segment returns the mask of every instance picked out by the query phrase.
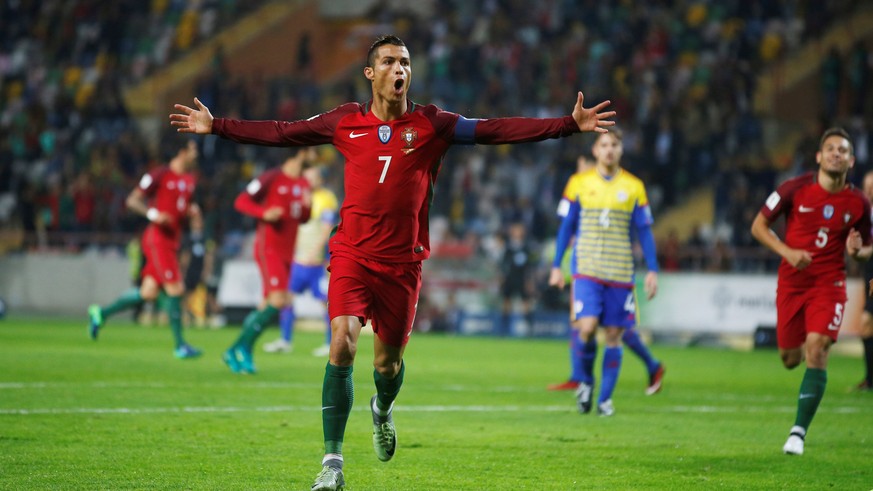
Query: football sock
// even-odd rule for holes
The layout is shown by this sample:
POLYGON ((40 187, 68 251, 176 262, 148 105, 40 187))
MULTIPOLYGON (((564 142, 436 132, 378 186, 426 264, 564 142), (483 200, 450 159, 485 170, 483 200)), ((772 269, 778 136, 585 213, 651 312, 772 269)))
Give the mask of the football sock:
POLYGON ((823 397, 825 391, 827 380, 827 371, 822 369, 807 368, 804 375, 800 388, 798 399, 797 413, 795 421, 795 425, 807 429, 811 422, 823 397))
POLYGON ((354 392, 352 373, 353 366, 343 367, 333 365, 328 362, 326 366, 322 395, 322 416, 325 447, 325 454, 341 454, 345 428, 353 404, 354 392))
POLYGON ((588 342, 580 340, 581 346, 581 377, 580 381, 590 385, 594 383, 593 369, 597 354, 598 345, 597 344, 596 336, 592 335, 591 339, 588 342))
POLYGON ((325 455, 322 461, 322 465, 337 468, 342 470, 343 464, 343 458, 341 454, 330 453, 325 455))
POLYGON ((110 305, 101 308, 103 318, 111 316, 118 312, 134 307, 143 301, 138 288, 131 288, 126 290, 110 305))
POLYGON ((862 339, 864 349, 866 369, 866 381, 871 384, 873 384, 873 336, 865 338, 862 339))
POLYGON ((184 342, 182 331, 181 298, 180 296, 167 296, 166 299, 165 306, 168 317, 169 323, 174 340, 176 348, 179 348, 184 342))
POLYGON ((281 338, 288 342, 291 342, 293 327, 296 317, 293 307, 289 306, 282 309, 279 314, 279 325, 281 338))
POLYGON ((648 372, 651 376, 658 368, 659 362, 653 358, 650 351, 643 343, 636 329, 634 328, 629 328, 624 330, 622 337, 624 344, 628 347, 645 363, 648 372))
POLYGON ((263 310, 258 310, 254 311, 247 316, 243 325, 243 330, 234 346, 242 347, 247 350, 251 351, 257 339, 262 333, 265 327, 274 321, 278 313, 278 309, 268 304, 263 310))
POLYGON ((392 379, 388 379, 384 377, 375 369, 373 373, 375 385, 377 390, 376 407, 380 412, 382 416, 386 416, 398 394, 402 385, 405 371, 405 362, 401 361, 401 366, 397 375, 392 379))
POLYGON ((610 399, 615 387, 621 367, 623 348, 619 347, 605 347, 602 368, 602 380, 598 402, 598 404, 610 399))
POLYGON ((583 376, 582 363, 582 343, 579 337, 579 331, 571 328, 570 333, 570 357, 571 371, 570 380, 578 382, 582 380, 583 376))

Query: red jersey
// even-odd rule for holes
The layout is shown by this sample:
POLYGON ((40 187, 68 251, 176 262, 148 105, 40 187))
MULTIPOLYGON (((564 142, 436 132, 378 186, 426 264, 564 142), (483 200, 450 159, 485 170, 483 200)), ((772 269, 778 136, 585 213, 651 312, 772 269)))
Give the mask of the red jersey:
POLYGON ((161 225, 150 223, 145 232, 174 248, 179 247, 183 222, 187 219, 187 213, 195 188, 196 180, 192 173, 177 174, 167 166, 162 166, 146 174, 141 178, 138 187, 146 196, 149 202, 149 207, 170 215, 172 219, 166 224, 161 225))
POLYGON ((256 235, 256 242, 266 250, 279 253, 285 259, 293 258, 298 226, 310 218, 311 205, 305 202, 304 196, 309 193, 310 185, 304 177, 291 178, 279 169, 275 169, 263 173, 248 184, 245 190, 238 195, 235 202, 235 208, 241 212, 259 219, 256 235), (266 210, 277 206, 284 210, 282 216, 274 222, 260 220, 266 210))
POLYGON ((337 230, 330 241, 330 254, 340 253, 385 262, 415 262, 428 258, 430 253, 428 219, 436 178, 444 155, 452 144, 497 144, 535 141, 567 136, 580 130, 571 116, 560 118, 524 118, 468 119, 432 105, 422 106, 409 101, 407 113, 394 121, 382 121, 372 114, 369 104, 349 103, 308 119, 294 122, 266 121, 243 121, 215 118, 211 132, 238 142, 277 146, 303 146, 332 143, 346 158, 344 198, 337 230))
POLYGON ((845 280, 845 244, 849 232, 853 227, 861 234, 864 244, 868 245, 871 240, 871 205, 863 194, 850 184, 837 193, 829 193, 817 183, 817 173, 807 173, 782 183, 768 198, 759 212, 771 222, 785 214, 786 222, 784 242, 791 248, 806 250, 812 255, 812 263, 802 270, 796 269, 783 259, 780 265, 778 276, 780 285, 790 288, 807 288, 813 286, 840 286, 845 280))

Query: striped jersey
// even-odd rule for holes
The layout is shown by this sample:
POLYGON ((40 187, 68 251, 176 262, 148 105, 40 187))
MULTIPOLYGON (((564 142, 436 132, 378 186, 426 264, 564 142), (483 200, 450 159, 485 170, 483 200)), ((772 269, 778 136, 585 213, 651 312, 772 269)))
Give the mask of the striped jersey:
POLYGON ((337 196, 331 191, 323 187, 313 191, 312 198, 311 215, 309 221, 299 226, 295 256, 295 261, 299 263, 308 262, 314 260, 320 264, 326 258, 326 247, 321 241, 324 224, 333 227, 337 219, 339 206, 337 196))
POLYGON ((640 226, 651 226, 653 221, 644 184, 640 179, 624 169, 619 169, 615 176, 606 179, 594 168, 574 175, 568 181, 559 210, 560 215, 570 214, 576 238, 573 247, 571 270, 575 278, 587 277, 604 283, 633 286, 634 262, 632 252, 632 230, 640 226))

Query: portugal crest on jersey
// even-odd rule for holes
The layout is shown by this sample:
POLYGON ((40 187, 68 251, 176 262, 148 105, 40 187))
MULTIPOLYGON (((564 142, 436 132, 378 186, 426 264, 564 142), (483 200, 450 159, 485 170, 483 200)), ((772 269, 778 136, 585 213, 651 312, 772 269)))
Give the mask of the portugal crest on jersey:
POLYGON ((414 129, 409 127, 404 129, 401 133, 401 139, 404 143, 404 147, 402 150, 407 154, 414 150, 414 144, 418 137, 418 132, 414 129))

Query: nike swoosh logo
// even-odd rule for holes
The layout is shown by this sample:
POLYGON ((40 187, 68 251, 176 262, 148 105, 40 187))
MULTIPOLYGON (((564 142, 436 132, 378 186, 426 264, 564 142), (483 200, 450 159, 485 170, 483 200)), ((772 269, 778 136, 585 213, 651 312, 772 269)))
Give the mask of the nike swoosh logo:
POLYGON ((337 406, 323 406, 322 408, 322 412, 323 411, 327 409, 335 408, 337 406))
POLYGON ((353 139, 365 136, 369 133, 361 133, 357 134, 353 131, 349 133, 349 138, 353 139))
POLYGON ((812 207, 806 207, 802 205, 801 205, 798 210, 801 213, 805 213, 814 211, 814 208, 812 207))
POLYGON ((804 399, 811 398, 815 397, 815 394, 807 393, 803 393, 799 395, 799 399, 804 399))

